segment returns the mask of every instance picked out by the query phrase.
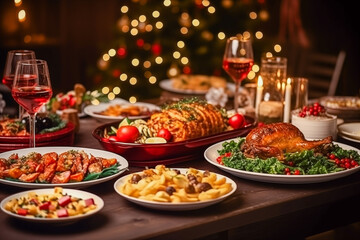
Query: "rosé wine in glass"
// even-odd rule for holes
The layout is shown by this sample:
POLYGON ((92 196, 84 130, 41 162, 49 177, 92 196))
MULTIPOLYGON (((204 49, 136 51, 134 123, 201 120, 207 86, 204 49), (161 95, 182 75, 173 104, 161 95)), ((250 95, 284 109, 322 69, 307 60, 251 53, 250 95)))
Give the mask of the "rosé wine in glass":
POLYGON ((23 60, 18 62, 17 65, 11 92, 14 100, 26 110, 30 116, 29 120, 30 132, 30 147, 35 147, 35 123, 36 115, 44 104, 51 98, 52 94, 52 90, 50 80, 50 76, 48 70, 47 62, 43 60, 35 59, 30 60, 23 60))
POLYGON ((228 38, 227 41, 223 58, 223 68, 232 79, 235 83, 234 102, 234 109, 236 113, 238 111, 239 101, 238 97, 240 84, 246 78, 252 67, 254 62, 253 57, 253 53, 251 40, 240 35, 239 35, 228 38))
MULTIPOLYGON (((35 52, 32 50, 11 50, 7 52, 7 56, 3 75, 2 82, 5 86, 6 85, 11 91, 13 83, 15 75, 16 66, 18 61, 25 60, 35 59, 35 52)), ((21 120, 24 113, 24 109, 19 104, 19 110, 18 117, 19 115, 19 120, 21 120)))

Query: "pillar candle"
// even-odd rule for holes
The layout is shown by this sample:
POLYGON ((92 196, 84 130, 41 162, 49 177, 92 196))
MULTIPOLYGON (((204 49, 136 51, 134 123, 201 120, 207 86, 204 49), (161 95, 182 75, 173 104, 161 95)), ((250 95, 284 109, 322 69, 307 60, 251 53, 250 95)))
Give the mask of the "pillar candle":
POLYGON ((285 98, 284 115, 284 122, 286 122, 288 123, 290 119, 291 100, 291 80, 289 77, 287 80, 287 84, 285 90, 285 98))
POLYGON ((255 113, 257 116, 258 112, 259 104, 260 104, 262 96, 263 90, 263 80, 261 76, 258 77, 257 87, 256 96, 255 113))

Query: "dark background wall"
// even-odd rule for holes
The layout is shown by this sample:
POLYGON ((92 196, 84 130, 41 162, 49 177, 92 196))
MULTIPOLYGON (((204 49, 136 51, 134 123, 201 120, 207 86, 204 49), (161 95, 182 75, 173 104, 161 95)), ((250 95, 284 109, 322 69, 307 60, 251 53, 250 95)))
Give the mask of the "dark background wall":
MULTIPOLYGON (((113 0, 100 1, 96 0, 24 0, 23 3, 28 11, 29 20, 31 24, 17 22, 13 1, 8 0, 0 2, 0 18, 1 22, 0 35, 0 74, 2 74, 7 51, 11 49, 31 49, 35 50, 38 58, 46 59, 49 63, 54 92, 69 91, 75 83, 81 82, 88 88, 92 88, 94 84, 92 79, 87 73, 87 67, 95 64, 106 44, 112 41, 114 37, 114 29, 119 16, 121 1, 113 0), (32 33, 33 40, 31 44, 25 44, 19 32, 32 33), (9 16, 15 16, 13 20, 9 21, 9 16)), ((359 45, 359 37, 356 8, 353 1, 302 0, 301 5, 301 14, 304 27, 311 41, 312 48, 331 53, 335 53, 341 50, 346 50, 347 56, 337 91, 337 95, 359 95, 360 84, 359 45)), ((270 19, 266 26, 268 34, 277 35, 279 22, 279 8, 281 0, 265 1, 270 14, 270 19)))

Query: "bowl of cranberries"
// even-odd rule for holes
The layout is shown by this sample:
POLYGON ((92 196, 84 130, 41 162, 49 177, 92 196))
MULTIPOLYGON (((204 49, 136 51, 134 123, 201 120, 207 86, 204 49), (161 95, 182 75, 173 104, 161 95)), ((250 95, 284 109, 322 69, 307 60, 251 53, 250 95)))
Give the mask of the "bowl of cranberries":
POLYGON ((322 139, 329 136, 332 136, 333 140, 336 140, 337 134, 337 116, 335 115, 328 114, 324 106, 317 102, 309 105, 301 107, 303 108, 297 109, 292 111, 291 123, 300 129, 300 130, 304 135, 306 139, 322 139))

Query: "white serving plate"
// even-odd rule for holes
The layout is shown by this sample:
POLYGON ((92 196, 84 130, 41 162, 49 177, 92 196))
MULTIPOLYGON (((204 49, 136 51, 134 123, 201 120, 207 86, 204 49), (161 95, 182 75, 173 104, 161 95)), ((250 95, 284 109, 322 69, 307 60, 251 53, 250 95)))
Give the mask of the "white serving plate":
MULTIPOLYGON (((200 90, 182 89, 177 89, 172 86, 172 80, 170 79, 166 79, 161 81, 160 80, 159 86, 163 89, 172 92, 183 94, 205 94, 209 91, 207 90, 200 90)), ((229 91, 233 93, 235 88, 235 84, 233 83, 227 83, 227 88, 229 91)))
POLYGON ((339 125, 338 128, 339 133, 353 139, 360 140, 360 122, 355 122, 351 123, 344 123, 339 125))
MULTIPOLYGON (((176 211, 193 210, 203 208, 218 203, 222 201, 228 197, 236 191, 237 187, 236 183, 231 179, 223 175, 217 174, 217 178, 225 177, 227 183, 231 183, 233 189, 228 193, 215 199, 205 201, 191 202, 172 203, 166 202, 167 203, 162 202, 158 202, 140 199, 123 194, 118 188, 123 185, 126 180, 130 174, 125 176, 124 176, 117 180, 114 185, 114 188, 116 192, 127 200, 142 206, 154 209, 161 210, 176 211)), ((186 173, 188 169, 184 168, 175 168, 182 173, 186 173)))
MULTIPOLYGON (((124 99, 117 98, 107 103, 101 103, 98 105, 89 105, 84 108, 84 113, 102 122, 108 122, 119 121, 125 118, 127 116, 106 116, 98 114, 96 114, 96 112, 100 112, 106 110, 109 106, 114 105, 124 104, 128 105, 132 105, 132 104, 124 99)), ((133 105, 147 107, 150 112, 155 111, 160 111, 160 107, 157 106, 153 104, 141 102, 136 102, 138 103, 134 103, 133 105)), ((134 120, 135 119, 140 119, 149 117, 151 115, 141 115, 137 116, 128 116, 127 118, 134 120)))
POLYGON ((83 199, 93 198, 94 202, 96 205, 95 209, 84 214, 73 216, 66 217, 62 218, 39 218, 19 215, 6 210, 4 205, 9 201, 13 199, 18 198, 25 196, 30 192, 34 192, 38 194, 54 194, 54 188, 45 188, 47 189, 42 189, 30 190, 17 193, 9 196, 2 200, 0 204, 1 210, 6 214, 12 217, 32 222, 47 223, 66 223, 78 221, 78 220, 89 217, 98 212, 102 209, 104 205, 104 201, 98 196, 94 194, 84 191, 72 189, 68 189, 64 188, 63 190, 63 194, 66 194, 83 199))
MULTIPOLYGON (((226 141, 223 141, 213 145, 209 147, 205 150, 204 155, 205 159, 210 163, 221 169, 234 175, 242 178, 256 181, 272 183, 293 184, 302 184, 317 183, 329 181, 344 177, 354 173, 360 170, 360 167, 357 167, 338 172, 326 174, 306 175, 281 175, 275 174, 259 173, 241 170, 236 169, 225 166, 220 164, 215 160, 219 157, 218 150, 222 149, 222 144, 226 141)), ((360 152, 360 150, 345 144, 334 142, 334 144, 338 144, 341 148, 348 150, 354 150, 360 152)), ((235 140, 239 139, 237 138, 226 140, 227 141, 235 140)))
POLYGON ((54 187, 58 186, 72 188, 83 188, 87 187, 107 181, 117 177, 121 174, 127 170, 129 165, 127 160, 123 157, 115 153, 107 151, 95 149, 88 148, 74 147, 38 147, 34 148, 27 148, 9 151, 0 153, 0 158, 7 158, 12 154, 16 153, 20 156, 24 156, 31 152, 37 152, 43 154, 51 152, 55 152, 59 154, 71 150, 75 150, 79 151, 83 150, 86 154, 90 155, 91 154, 96 157, 111 158, 116 158, 119 164, 119 172, 113 175, 102 178, 87 181, 66 183, 61 184, 43 183, 31 183, 15 181, 8 180, 4 179, 0 179, 0 183, 19 187, 28 188, 39 188, 54 187))

